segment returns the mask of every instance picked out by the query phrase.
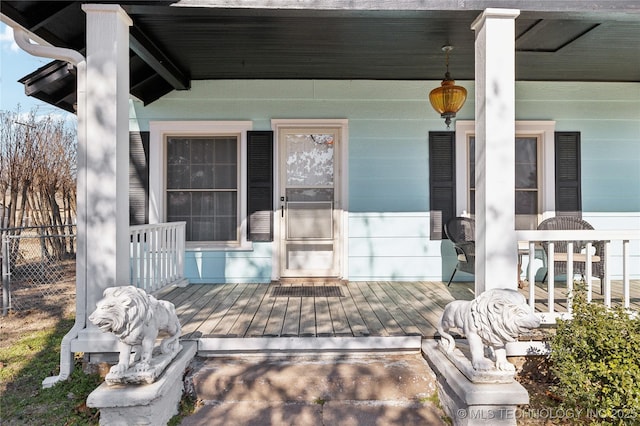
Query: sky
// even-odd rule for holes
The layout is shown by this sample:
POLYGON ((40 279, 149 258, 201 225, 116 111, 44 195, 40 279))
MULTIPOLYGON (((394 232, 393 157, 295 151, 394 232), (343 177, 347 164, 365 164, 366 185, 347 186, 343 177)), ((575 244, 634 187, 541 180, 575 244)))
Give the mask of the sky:
POLYGON ((29 54, 18 47, 14 42, 12 29, 0 21, 0 110, 7 111, 16 111, 19 104, 22 113, 29 112, 36 107, 36 116, 53 114, 67 117, 72 115, 63 110, 31 97, 26 96, 24 92, 24 86, 18 80, 28 74, 52 61, 51 59, 36 57, 29 54))

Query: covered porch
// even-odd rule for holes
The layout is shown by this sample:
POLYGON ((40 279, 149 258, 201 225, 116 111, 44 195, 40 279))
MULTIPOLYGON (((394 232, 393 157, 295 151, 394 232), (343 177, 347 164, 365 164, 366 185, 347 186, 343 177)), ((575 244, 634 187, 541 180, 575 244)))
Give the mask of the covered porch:
MULTIPOLYGON (((403 281, 352 281, 316 278, 285 279, 268 283, 212 283, 188 284, 184 277, 185 222, 133 226, 130 231, 131 283, 175 305, 182 327, 182 338, 188 340, 231 338, 243 339, 269 337, 309 338, 330 337, 383 337, 416 336, 430 339, 437 335, 437 324, 446 305, 455 300, 471 300, 476 296, 475 281, 450 282, 427 280, 403 281)), ((621 307, 636 312, 640 311, 640 282, 634 272, 639 254, 640 230, 516 231, 523 248, 518 253, 521 258, 519 290, 544 324, 553 326, 558 318, 570 318, 572 294, 582 285, 586 289, 588 302, 621 307), (606 247, 604 259, 606 273, 599 279, 592 276, 595 256, 586 255, 586 274, 571 270, 564 277, 539 273, 555 269, 553 257, 543 256, 541 267, 536 254, 542 242, 560 242, 564 240, 603 241, 606 247)), ((565 260, 561 262, 569 266, 573 262, 565 260)))
MULTIPOLYGON (((199 340, 201 350, 208 348, 206 341, 217 341, 218 348, 226 347, 219 339, 246 339, 268 337, 316 338, 363 337, 396 337, 415 336, 419 339, 436 337, 436 326, 446 304, 454 300, 470 300, 474 298, 473 283, 454 282, 448 288, 446 282, 430 281, 400 282, 379 281, 359 282, 277 282, 269 284, 202 284, 183 287, 168 286, 158 291, 155 296, 175 304, 182 326, 182 340, 199 340)), ((537 282, 535 286, 535 310, 541 314, 549 311, 548 284, 537 282)), ((567 290, 565 285, 559 283, 554 290, 554 313, 567 312, 567 290)), ((629 303, 632 310, 640 310, 640 280, 631 280, 629 303)), ((624 298, 622 280, 612 280, 611 285, 611 304, 622 305, 624 298)), ((592 295, 592 303, 604 303, 604 295, 600 294, 599 286, 595 286, 592 295)), ((244 344, 237 340, 232 345, 226 346, 228 350, 242 350, 244 344)), ((519 289, 525 296, 529 296, 529 287, 519 289)), ((260 339, 268 346, 274 339, 260 339)))
MULTIPOLYGON (((324 117, 351 119, 349 152, 353 154, 340 171, 344 190, 336 220, 352 233, 342 232, 340 265, 346 267, 335 278, 357 279, 353 248, 366 247, 362 269, 387 261, 387 269, 372 277, 397 277, 392 273, 406 268, 404 259, 420 249, 444 247, 434 235, 441 230, 442 210, 424 194, 436 194, 428 189, 426 134, 443 127, 424 114, 424 94, 413 96, 413 90, 398 86, 387 100, 369 99, 359 92, 337 101, 320 87, 324 79, 441 80, 442 68, 441 47, 444 42, 456 44, 455 76, 473 85, 474 99, 467 104, 476 140, 475 218, 478 222, 475 285, 424 282, 339 284, 344 296, 307 296, 272 297, 273 284, 223 284, 161 289, 160 296, 176 303, 187 338, 224 336, 246 340, 268 336, 300 338, 340 337, 341 333, 358 337, 433 336, 441 310, 450 300, 470 298, 490 288, 516 288, 517 242, 548 239, 534 235, 521 239, 514 229, 514 183, 516 99, 520 102, 518 119, 558 119, 558 130, 584 130, 592 148, 587 159, 603 161, 601 140, 634 141, 637 126, 625 132, 620 119, 632 126, 637 123, 635 98, 625 107, 618 102, 604 122, 586 119, 574 104, 575 116, 566 116, 564 103, 549 112, 545 91, 543 107, 531 107, 532 92, 516 95, 516 72, 519 81, 584 81, 627 82, 636 90, 635 44, 623 42, 636 30, 637 8, 620 1, 603 6, 594 1, 570 7, 506 1, 506 5, 521 9, 486 9, 486 2, 474 1, 443 10, 442 2, 411 1, 392 11, 385 2, 368 2, 345 9, 331 2, 318 2, 316 10, 301 10, 296 2, 288 2, 292 10, 277 10, 268 2, 260 2, 262 9, 245 8, 242 2, 194 3, 182 8, 157 3, 150 7, 127 1, 125 5, 73 3, 46 22, 69 26, 64 11, 77 14, 79 46, 54 40, 52 44, 72 47, 78 51, 30 44, 28 31, 50 30, 45 24, 32 26, 27 18, 34 13, 26 3, 10 2, 2 8, 20 29, 23 49, 40 56, 59 58, 77 64, 77 96, 79 157, 78 170, 78 237, 77 322, 62 344, 68 365, 71 352, 110 352, 114 345, 86 320, 105 288, 129 283, 148 288, 130 278, 137 264, 158 282, 158 269, 142 266, 144 249, 166 260, 164 246, 153 247, 146 238, 130 238, 130 131, 150 136, 153 120, 191 122, 197 119, 228 122, 246 116, 253 130, 268 131, 277 117, 314 119, 324 117), (188 72, 176 74, 167 55, 198 46, 224 32, 225 15, 241 37, 251 36, 245 58, 256 60, 265 52, 303 52, 303 58, 292 58, 300 67, 291 67, 280 53, 271 56, 280 67, 267 74, 257 66, 240 67, 258 74, 241 74, 236 62, 224 64, 216 58, 202 62, 203 55, 220 52, 216 48, 195 49, 178 64, 188 72), (575 51, 535 37, 545 25, 560 28, 575 20, 579 37, 595 28, 616 30, 614 36, 582 38, 575 51), (296 96, 277 105, 272 98, 235 92, 257 77, 305 79, 307 89, 295 80, 283 91, 296 96), (380 54, 380 45, 371 44, 370 57, 381 61, 377 68, 359 55, 362 40, 378 40, 384 33, 389 35, 387 55, 380 54), (248 33, 236 22, 254 23, 262 12, 270 23, 279 13, 288 25, 256 26, 256 32, 248 33), (376 230, 395 230, 414 216, 418 218, 392 235, 356 234, 358 224, 380 223, 376 230), (281 50, 262 49, 255 40, 276 41, 264 34, 278 34, 290 25, 293 31, 283 34, 281 50), (328 52, 311 45, 291 50, 291 40, 317 40, 328 52), (376 33, 356 36, 331 30, 354 29, 355 23, 376 33), (324 37, 298 37, 300 29, 309 28, 309 19, 324 37), (419 38, 398 42, 398 28, 406 27, 419 38), (143 84, 167 90, 144 97, 143 84), (610 42, 602 49, 593 48, 597 40, 618 40, 613 51, 610 42), (419 58, 411 73, 400 74, 401 67, 419 58), (355 39, 354 51, 342 50, 344 40, 355 39), (592 130, 603 123, 612 126, 608 134, 592 130), (185 40, 175 34, 196 34, 200 40, 185 40), (313 67, 308 60, 310 51, 319 52, 313 67), (160 74, 138 73, 138 64, 160 74), (206 24, 190 32, 196 17, 206 24), (247 100, 235 110, 227 107, 240 99, 247 100), (398 255, 388 240, 407 250, 398 255), (225 95, 219 107, 214 100, 217 93, 225 95), (585 75, 585 70, 601 70, 598 75, 585 75), (371 74, 375 69, 387 70, 387 75, 371 74), (339 70, 340 74, 325 74, 323 70, 339 70), (158 78, 176 85, 157 84, 158 78), (157 45, 167 46, 165 51, 156 52, 157 45), (393 24, 386 32, 379 24, 393 24), (140 32, 146 20, 148 34, 140 32), (130 83, 142 75, 145 82, 130 83), (568 64, 577 69, 566 73, 568 64)), ((285 217, 278 191, 268 196, 264 211, 275 227, 273 238, 248 245, 247 173, 238 172, 237 241, 224 237, 195 248, 210 255, 211 265, 227 273, 226 255, 233 260, 230 268, 244 272, 256 259, 275 281, 281 277, 272 259, 278 259, 278 217, 285 217)), ((164 206, 167 194, 159 150, 149 154, 149 167, 140 182, 149 181, 141 209, 144 222, 155 223, 170 220, 164 206)), ((562 312, 566 289, 552 284, 552 295, 528 297, 541 312, 562 312)), ((628 282, 631 275, 637 278, 637 257, 624 250, 623 293, 629 302, 638 284, 628 282)), ((548 201, 538 213, 550 216, 561 208, 554 201, 552 155, 545 180, 540 182, 548 201)), ((593 184, 587 208, 596 212, 609 187, 593 184)), ((442 267, 441 251, 433 250, 432 264, 413 258, 413 263, 434 271, 442 267)), ((610 103, 600 88, 585 103, 610 103)), ((614 302, 615 281, 607 281, 604 301, 614 302)), ((629 222, 637 218, 635 205, 618 203, 617 210, 632 212, 629 222)), ((581 90, 570 87, 563 102, 572 102, 581 90)), ((463 214, 461 204, 452 203, 450 214, 463 214)), ((241 153, 247 130, 240 133, 237 145, 241 153)), ((599 176, 603 169, 592 165, 589 176, 599 176)), ((343 98, 344 88, 338 85, 329 89, 343 98)), ((179 266, 185 250, 176 250, 179 266)), ((67 378, 69 368, 62 368, 60 378, 67 378)), ((603 170, 622 169, 617 162, 603 170)), ((472 200, 465 190, 455 195, 472 200)), ((240 171, 247 157, 239 154, 240 171)), ((632 147, 618 153, 629 157, 632 147)), ((162 142, 160 130, 153 139, 162 142)), ((623 179, 634 183, 635 175, 623 179)), ((242 45, 232 40, 227 46, 242 45)))

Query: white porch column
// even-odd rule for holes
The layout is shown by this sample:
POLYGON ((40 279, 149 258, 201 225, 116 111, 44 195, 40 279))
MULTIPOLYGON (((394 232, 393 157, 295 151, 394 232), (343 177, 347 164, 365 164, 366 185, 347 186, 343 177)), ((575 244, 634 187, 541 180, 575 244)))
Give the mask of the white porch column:
POLYGON ((475 123, 476 145, 475 149, 476 173, 476 194, 475 198, 476 228, 475 295, 494 288, 506 288, 517 289, 518 277, 517 241, 515 234, 515 39, 515 19, 519 14, 519 10, 505 9, 486 9, 474 22, 471 27, 475 32, 475 123))
MULTIPOLYGON (((84 234, 80 236, 85 243, 82 255, 86 258, 83 270, 77 272, 86 276, 86 301, 77 301, 86 304, 86 317, 93 311, 105 288, 113 285, 129 285, 129 147, 128 124, 129 74, 129 27, 133 22, 119 5, 86 4, 81 7, 87 15, 86 25, 87 43, 86 57, 87 67, 86 125, 87 131, 85 144, 78 147, 78 155, 84 159, 84 167, 80 166, 78 171, 79 181, 84 183, 78 194, 79 204, 83 206, 78 212, 78 222, 86 226, 84 234)), ((87 326, 92 332, 103 334, 89 322, 87 318, 87 326)), ((90 347, 85 350, 92 352, 90 347)))

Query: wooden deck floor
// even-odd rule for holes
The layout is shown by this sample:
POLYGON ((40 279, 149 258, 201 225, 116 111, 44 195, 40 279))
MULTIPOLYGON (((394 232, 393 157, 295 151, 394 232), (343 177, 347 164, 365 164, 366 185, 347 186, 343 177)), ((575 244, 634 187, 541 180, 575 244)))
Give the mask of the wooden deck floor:
MULTIPOLYGON (((229 337, 241 338, 256 337, 305 337, 420 336, 431 339, 436 333, 436 325, 446 304, 454 300, 469 300, 473 298, 473 283, 453 283, 449 288, 443 282, 351 282, 344 284, 326 283, 282 284, 207 284, 191 285, 181 288, 165 288, 156 297, 173 302, 182 325, 183 339, 191 339, 229 337), (340 291, 340 295, 331 295, 328 291, 340 291), (280 296, 273 292, 284 292, 280 296)), ((536 311, 548 312, 546 284, 536 283, 536 311)), ((555 310, 566 311, 566 289, 559 285, 555 289, 555 310)), ((640 280, 631 283, 632 308, 640 311, 640 280)), ((612 286, 612 301, 621 301, 621 283, 615 281, 612 286)), ((594 293, 594 300, 602 299, 598 288, 594 293)), ((528 288, 523 288, 522 292, 528 297, 528 288)))

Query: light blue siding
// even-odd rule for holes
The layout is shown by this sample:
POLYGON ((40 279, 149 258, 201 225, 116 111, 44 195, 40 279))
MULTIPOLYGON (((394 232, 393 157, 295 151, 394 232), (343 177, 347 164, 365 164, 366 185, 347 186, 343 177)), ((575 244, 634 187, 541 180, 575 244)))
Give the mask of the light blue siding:
POLYGON ((516 114, 518 120, 548 119, 556 121, 556 131, 581 131, 582 190, 583 212, 640 212, 640 84, 588 83, 521 83, 516 84, 516 114))
POLYGON ((429 225, 430 219, 428 213, 351 213, 349 219, 349 276, 351 280, 435 280, 439 281, 448 279, 455 265, 455 253, 452 245, 448 240, 432 241, 429 237, 429 225))
POLYGON ((271 280, 272 244, 268 243, 254 243, 252 251, 221 251, 187 250, 185 256, 185 275, 191 283, 223 283, 230 282, 253 283, 267 283, 271 280))
MULTIPOLYGON (((447 280, 455 264, 455 255, 449 241, 430 241, 429 233, 428 132, 446 130, 443 120, 433 110, 427 101, 428 92, 440 82, 396 81, 230 81, 194 81, 191 91, 175 91, 146 107, 136 102, 132 127, 147 131, 151 120, 253 120, 255 130, 269 130, 271 118, 345 118, 349 120, 349 207, 348 280, 447 280)), ((582 187, 584 216, 596 219, 597 226, 609 222, 602 217, 621 218, 620 225, 640 227, 640 84, 518 82, 516 86, 516 119, 521 120, 555 120, 558 131, 580 131, 582 140, 582 187)), ((191 282, 268 282, 272 275, 272 243, 259 243, 251 251, 237 252, 188 251, 186 257, 186 273, 191 282)), ((469 90, 468 100, 456 118, 474 120, 474 82, 457 81, 469 90)), ((470 275, 460 274, 461 279, 470 279, 470 275)))

